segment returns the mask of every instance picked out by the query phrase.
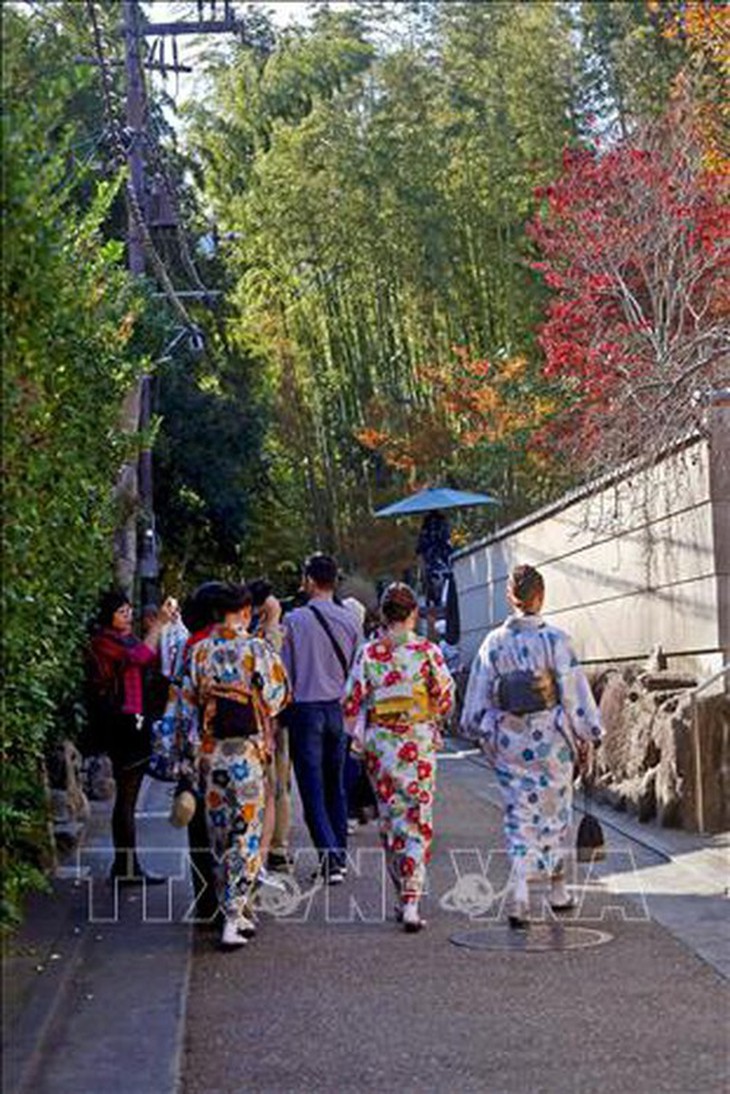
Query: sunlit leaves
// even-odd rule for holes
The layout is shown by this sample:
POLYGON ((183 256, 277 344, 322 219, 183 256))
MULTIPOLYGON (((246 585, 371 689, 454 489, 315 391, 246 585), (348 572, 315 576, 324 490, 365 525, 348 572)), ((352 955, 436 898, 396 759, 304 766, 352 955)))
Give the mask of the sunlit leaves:
POLYGON ((101 227, 117 192, 117 182, 88 183, 88 201, 80 208, 71 152, 85 121, 70 109, 84 78, 49 70, 49 57, 70 59, 73 42, 9 8, 3 12, 3 74, 5 83, 4 126, 13 139, 3 143, 2 199, 5 216, 2 265, 3 425, 3 663, 10 685, 6 691, 2 747, 3 773, 3 916, 13 916, 25 887, 38 880, 37 863, 48 835, 41 768, 42 754, 55 733, 73 734, 71 703, 80 683, 80 651, 87 614, 97 594, 112 576, 113 486, 128 447, 118 428, 119 406, 143 362, 130 347, 144 303, 120 264, 121 247, 103 241, 101 227))
POLYGON ((611 148, 566 151, 561 177, 541 192, 546 207, 530 231, 544 258, 536 264, 555 293, 540 335, 548 376, 568 380, 580 392, 580 414, 571 411, 570 429, 584 461, 613 461, 656 448, 696 424, 711 385, 720 381, 728 345, 730 219, 728 211, 728 175, 708 168, 697 107, 689 82, 681 80, 667 114, 611 148))

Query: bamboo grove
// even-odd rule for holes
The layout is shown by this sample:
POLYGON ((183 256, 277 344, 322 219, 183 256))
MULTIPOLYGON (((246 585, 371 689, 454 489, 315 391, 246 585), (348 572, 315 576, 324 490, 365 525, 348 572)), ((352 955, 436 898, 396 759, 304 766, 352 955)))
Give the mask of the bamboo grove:
POLYGON ((273 490, 266 511, 268 524, 249 544, 250 565, 269 569, 280 546, 275 529, 297 527, 295 542, 335 549, 355 568, 386 573, 405 563, 412 551, 409 532, 381 528, 371 518, 372 507, 427 481, 490 490, 501 496, 503 523, 548 499, 585 470, 565 449, 535 445, 545 425, 568 410, 577 396, 571 378, 545 376, 537 337, 550 293, 533 267, 538 254, 526 228, 541 206, 540 190, 560 173, 563 151, 597 138, 616 143, 665 109, 676 74, 690 56, 685 43, 667 33, 672 12, 639 4, 496 3, 355 4, 343 13, 317 4, 309 27, 285 31, 263 52, 240 47, 211 64, 211 94, 189 113, 188 137, 221 238, 221 252, 236 281, 231 336, 257 356, 268 378, 273 410, 266 446, 273 490))

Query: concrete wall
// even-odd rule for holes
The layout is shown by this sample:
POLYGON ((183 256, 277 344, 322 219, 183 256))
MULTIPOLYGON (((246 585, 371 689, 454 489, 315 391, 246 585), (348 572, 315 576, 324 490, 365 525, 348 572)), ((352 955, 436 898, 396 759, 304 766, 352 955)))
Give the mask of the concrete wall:
POLYGON ((514 565, 526 562, 537 566, 546 578, 546 616, 573 635, 580 657, 588 664, 645 659, 655 644, 661 644, 672 666, 705 673, 715 672, 730 659, 730 400, 718 400, 711 413, 708 435, 680 445, 659 464, 613 482, 592 485, 458 552, 453 561, 460 606, 463 656, 470 661, 486 632, 507 615, 506 578, 514 565))

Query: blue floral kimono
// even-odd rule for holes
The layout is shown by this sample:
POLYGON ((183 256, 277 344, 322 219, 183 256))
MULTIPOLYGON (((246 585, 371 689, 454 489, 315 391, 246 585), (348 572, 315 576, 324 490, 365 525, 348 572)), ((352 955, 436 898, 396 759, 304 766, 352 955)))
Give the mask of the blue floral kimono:
POLYGON ((558 870, 571 817, 573 770, 577 741, 597 743, 602 738, 599 713, 588 682, 566 634, 537 615, 513 615, 486 637, 472 665, 461 721, 463 733, 483 739, 488 753, 492 755, 505 806, 504 827, 508 853, 513 863, 523 862, 528 872, 558 870), (529 714, 514 714, 501 709, 498 700, 500 678, 518 670, 553 670, 558 689, 558 705, 529 714))
POLYGON ((191 648, 182 688, 182 703, 198 710, 198 723, 188 718, 182 722, 195 737, 195 765, 204 802, 211 848, 216 860, 215 876, 218 904, 230 918, 247 913, 253 888, 262 864, 260 848, 263 826, 266 752, 264 731, 267 720, 275 716, 289 700, 288 678, 281 659, 264 640, 240 634, 219 624, 191 648), (241 731, 220 735, 218 719, 224 703, 237 708, 241 731))

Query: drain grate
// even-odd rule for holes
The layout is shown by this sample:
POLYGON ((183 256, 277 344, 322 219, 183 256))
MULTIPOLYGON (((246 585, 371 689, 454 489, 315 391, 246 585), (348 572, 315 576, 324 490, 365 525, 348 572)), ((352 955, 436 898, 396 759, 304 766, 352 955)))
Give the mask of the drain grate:
POLYGON ((468 949, 519 952, 534 952, 563 951, 586 948, 602 945, 612 940, 613 936, 607 932, 587 928, 554 924, 532 924, 527 931, 516 931, 507 926, 498 926, 462 932, 450 936, 450 940, 454 945, 468 949))

